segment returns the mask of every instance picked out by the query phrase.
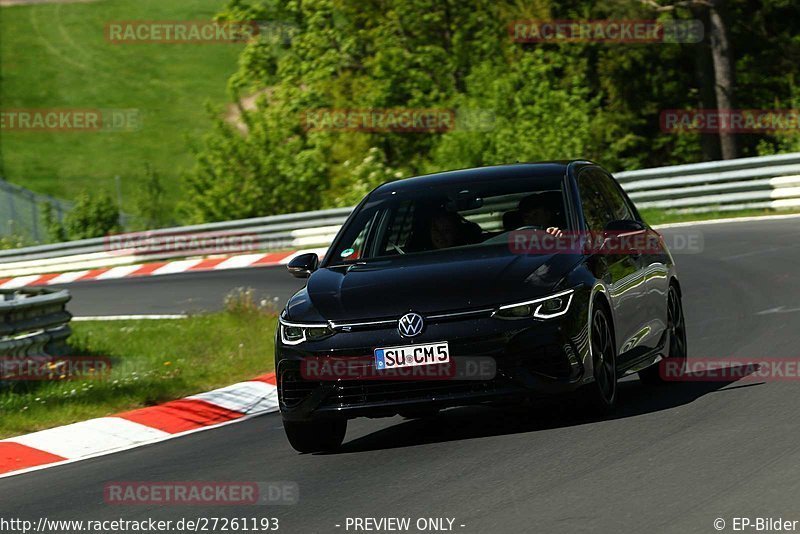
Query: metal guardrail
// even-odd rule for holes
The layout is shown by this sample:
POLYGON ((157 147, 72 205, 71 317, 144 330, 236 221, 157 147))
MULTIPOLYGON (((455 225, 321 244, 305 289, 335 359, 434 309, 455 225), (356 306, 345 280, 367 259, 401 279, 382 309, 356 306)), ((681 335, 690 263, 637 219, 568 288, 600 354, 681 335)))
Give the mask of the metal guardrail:
POLYGON ((23 288, 14 290, 0 290, 0 357, 59 355, 65 346, 65 342, 71 333, 69 322, 72 316, 66 309, 66 304, 72 298, 67 290, 56 290, 48 288, 23 288))
MULTIPOLYGON (((664 167, 615 173, 616 177, 639 208, 677 209, 690 212, 723 211, 750 208, 800 208, 800 153, 786 154, 664 167)), ((236 232, 249 234, 254 240, 253 249, 264 251, 327 247, 353 208, 341 208, 154 230, 148 233, 153 236, 184 236, 196 233, 236 232)), ((185 251, 176 250, 155 254, 140 254, 135 250, 109 250, 107 238, 97 238, 10 250, 0 251, 0 276, 13 276, 98 268, 188 256, 185 251)))
POLYGON ((679 209, 686 212, 724 211, 753 208, 800 208, 800 152, 779 155, 700 163, 614 173, 616 177, 639 208, 679 209))
MULTIPOLYGON (((326 210, 280 215, 162 229, 152 230, 146 233, 155 236, 176 236, 198 233, 223 232, 240 232, 254 235, 261 250, 279 250, 294 247, 307 235, 314 236, 329 226, 338 229, 353 208, 339 208, 326 210)), ((53 258, 82 254, 107 253, 109 238, 102 237, 0 251, 0 263, 53 258)))

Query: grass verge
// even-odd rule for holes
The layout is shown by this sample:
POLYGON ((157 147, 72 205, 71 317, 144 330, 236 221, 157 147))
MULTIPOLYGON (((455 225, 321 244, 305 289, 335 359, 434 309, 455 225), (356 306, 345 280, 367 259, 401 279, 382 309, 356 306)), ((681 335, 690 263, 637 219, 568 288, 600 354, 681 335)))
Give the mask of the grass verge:
POLYGON ((81 190, 105 189, 116 198, 115 176, 120 176, 123 211, 133 212, 147 164, 163 179, 166 200, 172 205, 180 196, 180 175, 195 163, 187 140, 198 139, 213 126, 204 104, 220 106, 228 103, 227 80, 237 67, 238 57, 244 45, 228 43, 181 44, 157 43, 113 44, 106 39, 105 24, 117 21, 189 21, 210 20, 225 4, 224 0, 183 0, 174 3, 161 0, 107 0, 85 3, 41 3, 0 8, 0 70, 3 76, 0 97, 4 109, 136 109, 141 126, 133 131, 3 131, 0 152, 0 177, 38 192, 73 200, 81 190))
POLYGON ((13 383, 10 389, 0 389, 0 438, 8 437, 160 403, 246 380, 274 369, 274 333, 277 320, 274 314, 251 310, 242 310, 171 320, 138 320, 85 322, 73 323, 74 334, 69 340, 74 353, 110 357, 112 362, 111 374, 97 379, 13 383))

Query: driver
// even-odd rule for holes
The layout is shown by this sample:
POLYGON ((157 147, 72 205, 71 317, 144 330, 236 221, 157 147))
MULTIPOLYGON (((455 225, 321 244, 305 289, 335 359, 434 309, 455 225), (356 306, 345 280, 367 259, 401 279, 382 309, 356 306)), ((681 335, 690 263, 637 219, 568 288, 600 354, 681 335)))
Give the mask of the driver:
POLYGON ((561 229, 554 225, 554 212, 552 207, 548 202, 548 195, 540 194, 533 194, 524 198, 519 202, 518 211, 523 226, 532 226, 542 228, 548 233, 557 237, 562 237, 563 233, 561 229))

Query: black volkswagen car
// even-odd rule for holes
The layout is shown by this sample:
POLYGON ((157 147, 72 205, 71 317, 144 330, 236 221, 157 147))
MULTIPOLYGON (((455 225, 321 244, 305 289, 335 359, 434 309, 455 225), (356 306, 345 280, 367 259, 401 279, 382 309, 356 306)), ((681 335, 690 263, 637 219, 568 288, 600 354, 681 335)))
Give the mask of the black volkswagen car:
POLYGON ((528 401, 541 396, 575 392, 587 410, 608 411, 616 406, 618 377, 637 372, 644 381, 661 381, 658 361, 682 362, 686 356, 685 324, 681 304, 681 289, 673 259, 661 236, 644 222, 633 204, 609 173, 588 160, 495 166, 439 173, 390 182, 375 189, 359 204, 342 227, 322 261, 314 254, 297 255, 287 266, 292 275, 309 279, 306 286, 290 299, 280 317, 275 350, 280 406, 287 438, 298 452, 333 450, 343 442, 348 419, 356 417, 425 416, 452 406, 528 401))

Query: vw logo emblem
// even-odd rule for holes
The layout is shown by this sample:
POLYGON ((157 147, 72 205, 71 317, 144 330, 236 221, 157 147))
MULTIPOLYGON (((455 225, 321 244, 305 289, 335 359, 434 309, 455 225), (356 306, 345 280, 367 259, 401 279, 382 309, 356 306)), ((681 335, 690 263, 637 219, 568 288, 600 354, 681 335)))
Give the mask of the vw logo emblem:
POLYGON ((416 313, 409 313, 400 318, 398 325, 398 330, 401 335, 405 337, 413 337, 421 333, 423 329, 424 323, 422 316, 416 313))

